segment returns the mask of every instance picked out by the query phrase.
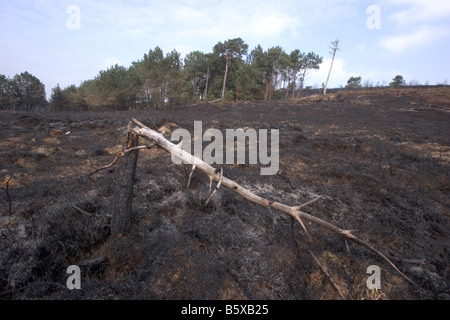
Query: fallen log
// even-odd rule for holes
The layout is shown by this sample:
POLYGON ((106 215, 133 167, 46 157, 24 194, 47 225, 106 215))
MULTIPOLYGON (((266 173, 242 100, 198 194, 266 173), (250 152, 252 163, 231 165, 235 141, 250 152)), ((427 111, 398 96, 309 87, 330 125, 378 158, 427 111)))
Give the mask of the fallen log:
POLYGON ((202 160, 181 149, 180 145, 177 145, 166 139, 162 134, 151 129, 134 118, 133 122, 137 125, 131 128, 131 130, 145 139, 149 139, 174 157, 181 159, 185 163, 193 166, 193 170, 198 169, 209 177, 210 181, 214 181, 218 182, 215 192, 221 185, 233 191, 249 201, 266 208, 272 208, 285 213, 293 217, 302 227, 305 231, 310 241, 311 239, 302 220, 303 219, 310 221, 342 236, 373 252, 392 267, 396 272, 409 282, 415 286, 418 286, 398 268, 386 255, 355 235, 352 230, 346 230, 301 210, 304 207, 320 199, 320 197, 299 206, 289 206, 275 201, 271 201, 260 196, 245 188, 234 181, 223 176, 223 172, 221 170, 214 168, 202 160))

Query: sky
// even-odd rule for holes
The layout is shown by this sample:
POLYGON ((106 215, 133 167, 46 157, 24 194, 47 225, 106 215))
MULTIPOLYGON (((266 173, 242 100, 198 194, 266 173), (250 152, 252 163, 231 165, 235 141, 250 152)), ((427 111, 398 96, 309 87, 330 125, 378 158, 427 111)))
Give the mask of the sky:
POLYGON ((27 71, 37 77, 45 84, 48 97, 57 83, 63 88, 73 84, 80 85, 84 80, 93 79, 99 72, 117 64, 128 67, 158 45, 166 53, 175 49, 183 56, 192 51, 211 52, 216 43, 239 37, 249 45, 249 52, 259 44, 265 49, 280 45, 288 54, 297 48, 306 53, 313 52, 325 58, 319 70, 309 74, 305 81, 306 86, 320 87, 325 81, 331 64, 330 46, 332 41, 339 39, 339 49, 336 54, 328 86, 334 88, 346 85, 350 77, 361 76, 363 84, 388 85, 396 75, 402 75, 406 83, 435 84, 450 81, 450 0, 276 0, 229 0, 225 1, 211 0, 130 0, 91 1, 85 0, 54 1, 36 0, 22 1, 0 0, 0 73, 12 78, 16 74, 27 71))

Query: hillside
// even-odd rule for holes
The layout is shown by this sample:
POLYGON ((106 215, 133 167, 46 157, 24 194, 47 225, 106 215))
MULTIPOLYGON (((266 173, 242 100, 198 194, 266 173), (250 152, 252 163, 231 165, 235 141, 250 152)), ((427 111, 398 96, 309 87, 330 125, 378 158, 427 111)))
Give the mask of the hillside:
POLYGON ((230 103, 211 103, 146 110, 94 113, 35 113, 0 111, 0 225, 0 299, 340 299, 338 293, 306 250, 311 249, 334 278, 345 299, 450 299, 450 213, 450 89, 446 87, 430 88, 374 89, 333 93, 326 96, 313 95, 293 101, 230 103), (115 166, 88 176, 93 171, 111 163, 125 142, 127 124, 133 117, 151 127, 165 127, 167 139, 173 129, 184 128, 193 133, 194 121, 202 121, 203 129, 214 128, 223 132, 229 128, 280 129, 280 159, 278 175, 261 176, 259 165, 224 165, 224 175, 262 196, 291 205, 304 203, 320 195, 321 199, 303 210, 343 228, 355 230, 362 239, 392 256, 413 261, 396 261, 397 266, 419 286, 415 288, 398 275, 389 265, 365 249, 313 224, 306 225, 314 240, 309 244, 301 227, 285 214, 253 205, 224 187, 206 205, 210 180, 198 171, 193 175, 190 186, 186 187, 191 168, 186 165, 174 165, 168 154, 157 147, 139 152, 133 201, 134 219, 130 235, 116 238, 110 235, 111 206, 117 178, 115 166), (66 286, 68 265, 79 265, 81 270, 81 290, 69 290, 66 286), (376 292, 367 288, 367 267, 377 264, 381 270, 381 290, 376 292))

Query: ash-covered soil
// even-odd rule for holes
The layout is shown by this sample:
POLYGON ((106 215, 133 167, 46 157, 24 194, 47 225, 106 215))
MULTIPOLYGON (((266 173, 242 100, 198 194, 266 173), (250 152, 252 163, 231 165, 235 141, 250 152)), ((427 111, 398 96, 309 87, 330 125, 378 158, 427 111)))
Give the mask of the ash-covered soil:
POLYGON ((450 96, 448 88, 421 89, 370 90, 310 97, 294 102, 257 102, 226 104, 203 104, 144 111, 89 113, 31 113, 0 111, 0 279, 0 299, 341 299, 336 290, 307 251, 312 251, 332 276, 345 299, 450 299, 450 202, 449 191, 450 169, 450 96), (119 237, 110 235, 111 210, 117 178, 115 166, 89 175, 93 171, 111 163, 125 143, 127 124, 133 117, 151 127, 165 127, 167 138, 175 128, 187 128, 193 135, 194 121, 203 121, 203 130, 214 128, 221 130, 243 128, 280 129, 280 169, 277 175, 262 176, 258 165, 224 165, 224 175, 261 196, 290 205, 300 205, 320 195, 321 199, 303 210, 343 228, 354 230, 362 239, 391 256, 414 261, 394 261, 399 268, 418 285, 414 287, 375 254, 313 223, 305 223, 314 241, 308 242, 302 227, 286 214, 252 204, 231 191, 221 187, 207 205, 209 179, 197 170, 187 188, 190 166, 173 164, 168 153, 156 147, 139 152, 133 203, 134 215, 131 234, 119 237), (78 265, 81 270, 81 290, 69 290, 66 285, 68 265, 78 265), (381 268, 381 289, 377 291, 367 289, 367 269, 372 264, 381 268))

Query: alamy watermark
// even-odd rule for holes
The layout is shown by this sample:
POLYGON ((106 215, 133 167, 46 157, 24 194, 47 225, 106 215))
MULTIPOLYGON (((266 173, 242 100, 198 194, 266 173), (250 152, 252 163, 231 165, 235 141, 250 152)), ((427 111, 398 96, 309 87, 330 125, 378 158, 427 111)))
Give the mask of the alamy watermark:
POLYGON ((371 265, 367 268, 366 272, 367 274, 371 274, 366 281, 367 288, 371 290, 380 290, 381 288, 381 271, 379 266, 375 265, 371 265))
POLYGON ((67 28, 71 30, 76 29, 80 29, 81 27, 81 10, 79 6, 75 5, 71 5, 67 7, 66 12, 66 13, 71 15, 67 18, 66 23, 67 28))
POLYGON ((80 267, 76 265, 71 265, 67 268, 66 273, 71 274, 68 278, 66 282, 66 284, 67 288, 71 290, 76 289, 81 289, 81 274, 80 267))
MULTIPOLYGON (((253 165, 259 164, 265 166, 260 168, 260 175, 273 175, 277 173, 279 168, 279 129, 262 129, 256 130, 252 128, 226 129, 225 132, 225 143, 222 131, 215 129, 208 129, 203 134, 202 121, 194 121, 194 154, 191 153, 192 147, 192 138, 191 134, 188 130, 180 128, 173 131, 171 140, 179 142, 182 137, 182 141, 178 144, 179 148, 211 165, 214 164, 246 164, 247 144, 248 146, 248 164, 253 165), (270 133, 270 154, 268 149, 269 140, 268 130, 270 133), (203 150, 203 142, 211 142, 206 146, 203 150)), ((176 156, 176 149, 172 154, 172 161, 176 164, 180 164, 184 161, 176 156)))
POLYGON ((381 11, 379 6, 377 5, 371 5, 366 9, 367 14, 371 14, 370 15, 366 21, 366 24, 367 28, 371 30, 376 29, 381 29, 381 11))

